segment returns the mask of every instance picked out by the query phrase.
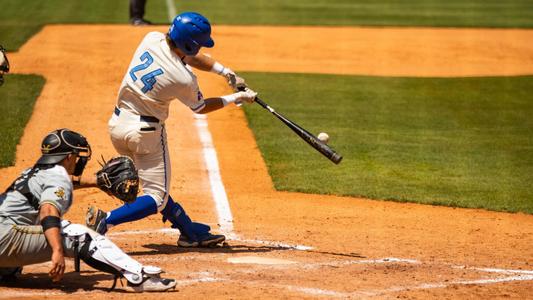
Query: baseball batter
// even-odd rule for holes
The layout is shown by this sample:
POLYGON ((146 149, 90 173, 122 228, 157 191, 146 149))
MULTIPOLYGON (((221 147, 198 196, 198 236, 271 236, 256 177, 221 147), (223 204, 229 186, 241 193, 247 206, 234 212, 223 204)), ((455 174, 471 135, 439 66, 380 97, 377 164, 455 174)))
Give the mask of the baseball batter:
POLYGON ((71 207, 73 200, 73 184, 70 176, 81 176, 87 162, 91 156, 91 148, 83 136, 67 129, 60 129, 52 132, 45 137, 42 143, 42 155, 34 166, 24 171, 0 197, 0 281, 14 281, 24 266, 51 261, 52 265, 49 274, 54 282, 62 278, 65 268, 65 256, 75 258, 76 267, 79 271, 79 259, 98 270, 126 278, 129 288, 136 292, 153 291, 164 291, 175 287, 176 281, 159 277, 161 271, 158 267, 144 266, 130 257, 105 237, 84 226, 60 219, 71 207))
POLYGON ((181 234, 177 245, 185 247, 211 246, 224 241, 225 236, 211 234, 209 225, 191 221, 183 208, 169 196, 171 173, 165 121, 169 114, 169 106, 172 100, 177 99, 196 113, 203 114, 220 109, 232 103, 252 103, 258 94, 246 87, 244 80, 215 60, 198 52, 203 47, 214 47, 214 42, 211 37, 211 27, 209 21, 199 13, 187 12, 176 16, 167 33, 151 32, 146 35, 136 50, 120 87, 117 102, 108 124, 112 142, 116 150, 121 154, 132 158, 138 168, 144 194, 140 196, 132 203, 128 203, 108 213, 90 207, 87 217, 87 225, 103 234, 111 227, 123 223, 141 219, 158 212, 163 215, 163 220, 169 220, 174 228, 178 228, 181 234), (196 77, 191 67, 205 71, 210 71, 224 76, 236 91, 238 87, 244 91, 220 97, 204 99, 198 85, 196 77))

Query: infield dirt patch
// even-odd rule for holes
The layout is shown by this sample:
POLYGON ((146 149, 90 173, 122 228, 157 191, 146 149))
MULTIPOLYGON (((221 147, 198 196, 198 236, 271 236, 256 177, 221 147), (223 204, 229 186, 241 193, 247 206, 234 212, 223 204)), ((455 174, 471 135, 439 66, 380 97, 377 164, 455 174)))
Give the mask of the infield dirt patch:
MULTIPOLYGON (((208 115, 208 124, 218 156, 220 172, 233 216, 231 238, 227 247, 211 249, 183 249, 175 247, 177 232, 158 230, 165 227, 158 216, 111 229, 110 238, 141 262, 163 267, 169 276, 178 279, 177 293, 138 295, 104 292, 112 283, 112 276, 83 267, 81 276, 72 272, 72 264, 62 284, 49 288, 48 264, 24 267, 23 279, 12 288, 0 288, 0 298, 69 298, 73 296, 89 298, 147 298, 317 298, 397 298, 528 298, 533 284, 533 216, 526 215, 386 202, 354 198, 279 192, 274 190, 263 160, 241 110, 231 107, 208 115)), ((237 71, 257 71, 409 76, 464 76, 533 74, 533 30, 432 29, 281 27, 240 27, 220 26, 213 29, 217 46, 209 53, 237 71)), ((137 44, 145 33, 152 30, 165 31, 167 27, 93 26, 84 25, 58 26, 46 27, 10 57, 13 73, 38 73, 46 77, 47 81, 17 151, 17 161, 14 167, 0 170, 0 186, 6 187, 22 169, 36 162, 42 137, 54 128, 67 127, 87 135, 94 152, 85 176, 97 171, 96 160, 101 154, 108 158, 115 155, 107 134, 107 121, 111 114, 117 90, 137 44)), ((193 218, 218 228, 218 217, 202 152, 204 144, 198 135, 197 120, 188 109, 174 103, 167 125, 173 170, 172 193, 193 218)), ((85 209, 93 203, 108 211, 120 203, 95 189, 75 191, 75 204, 65 218, 83 224, 85 209)), ((198 79, 206 97, 230 93, 223 80, 216 75, 201 73, 198 79)))

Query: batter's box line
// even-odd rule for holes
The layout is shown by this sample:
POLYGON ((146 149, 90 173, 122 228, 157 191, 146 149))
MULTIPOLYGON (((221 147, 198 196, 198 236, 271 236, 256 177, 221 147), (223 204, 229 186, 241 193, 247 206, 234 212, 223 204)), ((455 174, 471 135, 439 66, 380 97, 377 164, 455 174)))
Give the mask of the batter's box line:
MULTIPOLYGON (((305 251, 313 250, 314 248, 310 246, 302 245, 293 245, 281 242, 274 241, 270 241, 251 239, 245 239, 234 233, 226 233, 228 241, 237 241, 245 243, 249 243, 269 246, 286 249, 305 251)), ((144 235, 152 233, 161 234, 168 234, 179 235, 179 230, 171 228, 161 228, 163 229, 141 230, 122 231, 110 233, 109 232, 108 236, 113 237, 118 237, 128 235, 144 235)))
MULTIPOLYGON (((313 247, 304 245, 293 245, 281 242, 242 238, 238 235, 230 232, 228 241, 237 241, 247 243, 265 245, 287 249, 302 251, 310 251, 314 249, 313 247)), ((364 264, 389 263, 395 262, 400 263, 420 264, 424 263, 416 259, 388 257, 388 258, 371 259, 363 260, 351 260, 338 262, 334 262, 334 264, 339 265, 364 264)), ((529 275, 533 275, 533 270, 521 270, 505 269, 485 267, 474 267, 450 264, 445 264, 452 268, 459 269, 468 269, 492 273, 529 275)), ((145 235, 151 233, 173 234, 178 235, 180 230, 169 228, 159 228, 161 229, 146 230, 124 231, 110 233, 109 236, 138 235, 145 235)), ((327 265, 333 263, 324 263, 327 265)))
POLYGON ((516 274, 533 275, 533 270, 520 270, 510 269, 490 268, 474 267, 470 267, 459 265, 455 266, 455 265, 451 267, 457 269, 465 269, 474 270, 491 273, 510 274, 516 274))

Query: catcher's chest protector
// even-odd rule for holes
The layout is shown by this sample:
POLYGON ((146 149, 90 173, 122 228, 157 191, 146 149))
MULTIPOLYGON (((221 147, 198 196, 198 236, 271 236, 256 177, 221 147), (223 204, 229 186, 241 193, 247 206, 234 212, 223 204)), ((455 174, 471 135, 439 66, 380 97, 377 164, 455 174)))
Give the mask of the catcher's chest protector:
POLYGON ((20 176, 6 189, 5 193, 11 192, 13 191, 17 191, 23 195, 28 201, 33 208, 38 211, 39 209, 39 199, 34 196, 31 192, 29 186, 29 180, 41 169, 35 167, 28 171, 24 173, 20 176))

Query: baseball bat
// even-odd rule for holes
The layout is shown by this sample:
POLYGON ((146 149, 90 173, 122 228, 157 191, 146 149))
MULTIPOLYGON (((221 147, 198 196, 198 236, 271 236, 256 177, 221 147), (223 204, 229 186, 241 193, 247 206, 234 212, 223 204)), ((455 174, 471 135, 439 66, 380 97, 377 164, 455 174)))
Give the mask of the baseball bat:
POLYGON ((339 164, 343 158, 340 154, 336 153, 333 149, 321 141, 316 137, 312 134, 306 130, 277 112, 271 107, 263 101, 258 97, 255 97, 255 102, 264 108, 269 111, 274 115, 297 134, 301 138, 311 146, 334 163, 339 164))

